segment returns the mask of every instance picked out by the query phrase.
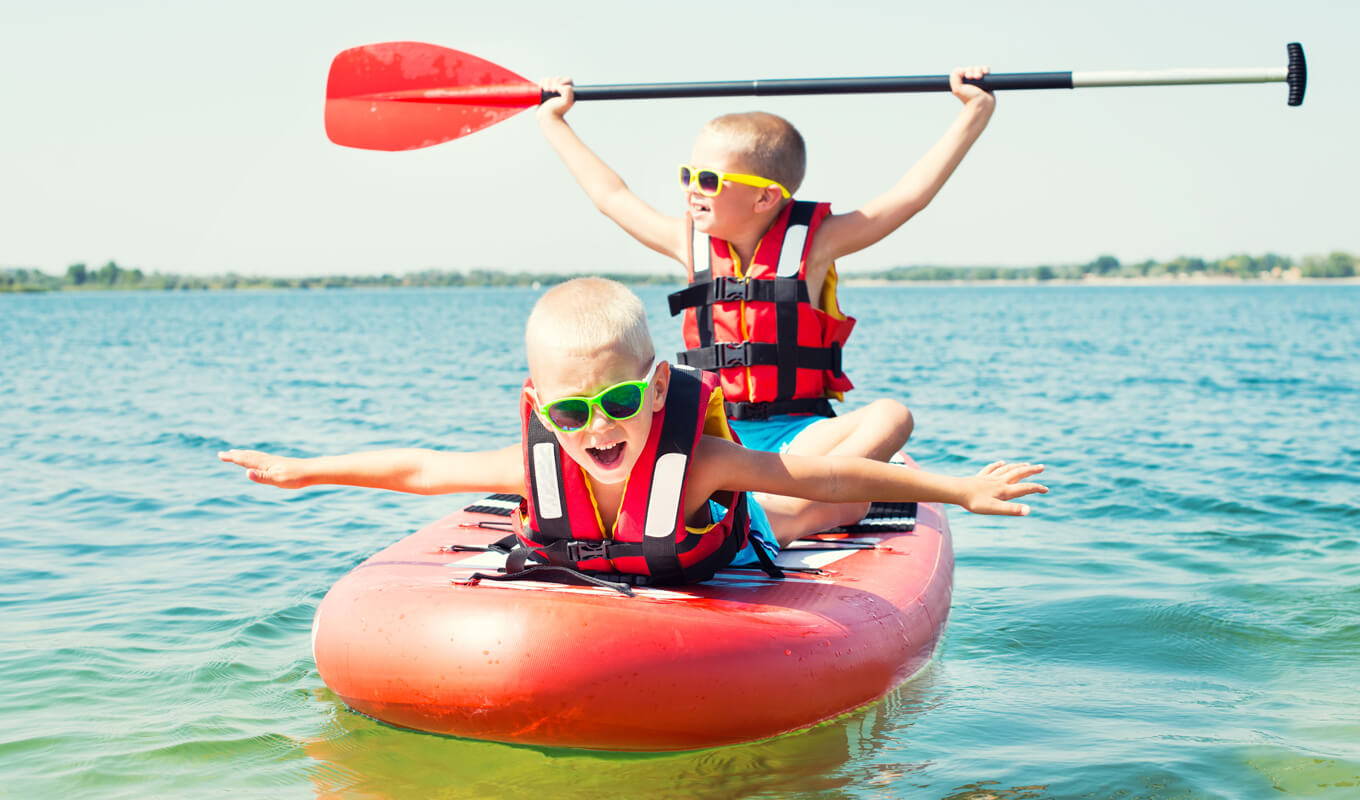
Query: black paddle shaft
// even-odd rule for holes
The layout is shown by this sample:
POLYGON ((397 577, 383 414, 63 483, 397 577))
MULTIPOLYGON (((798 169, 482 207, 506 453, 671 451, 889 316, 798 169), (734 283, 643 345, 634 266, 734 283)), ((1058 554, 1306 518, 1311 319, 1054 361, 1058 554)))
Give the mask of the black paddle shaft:
MULTIPOLYGON (((762 80, 742 81, 604 85, 575 87, 575 97, 579 100, 606 100, 748 96, 946 92, 950 91, 949 75, 762 80)), ((1020 89, 1073 89, 1072 72, 1036 72, 1027 73, 991 74, 979 79, 965 79, 966 83, 974 84, 988 91, 1020 89)), ((555 95, 551 92, 544 92, 544 100, 555 95)))
MULTIPOLYGON (((949 75, 916 76, 754 80, 750 81, 626 84, 575 87, 575 97, 579 100, 608 100, 748 96, 946 92, 950 91, 949 75)), ((992 91, 1005 90, 1068 89, 1090 87, 1286 82, 1288 86, 1288 105, 1301 105, 1306 83, 1306 64, 1300 43, 1289 43, 1287 47, 1287 66, 1274 68, 1092 72, 1039 72, 990 74, 978 79, 965 78, 964 82, 992 91)), ((543 92, 540 102, 557 95, 552 92, 543 92)))

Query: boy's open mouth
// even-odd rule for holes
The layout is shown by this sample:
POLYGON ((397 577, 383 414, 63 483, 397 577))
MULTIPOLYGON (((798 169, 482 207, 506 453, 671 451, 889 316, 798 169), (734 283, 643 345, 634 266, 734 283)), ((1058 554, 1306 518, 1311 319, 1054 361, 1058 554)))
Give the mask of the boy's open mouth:
POLYGON ((604 468, 611 468, 621 462, 625 448, 625 442, 620 441, 603 447, 586 447, 586 451, 597 464, 604 468))

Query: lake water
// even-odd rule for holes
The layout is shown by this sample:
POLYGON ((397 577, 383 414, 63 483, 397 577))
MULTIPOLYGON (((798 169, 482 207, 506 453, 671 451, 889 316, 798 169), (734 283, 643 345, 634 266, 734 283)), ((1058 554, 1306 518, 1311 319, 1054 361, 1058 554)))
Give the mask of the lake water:
MULTIPOLYGON (((214 454, 242 446, 300 455, 402 446, 479 449, 510 443, 518 433, 514 396, 523 377, 522 323, 535 291, 495 289, 0 296, 0 796, 24 797, 647 798, 1233 798, 1360 797, 1360 286, 846 288, 841 300, 861 321, 845 358, 858 387, 849 407, 886 395, 905 399, 919 419, 910 451, 927 469, 965 474, 996 458, 1044 461, 1052 491, 1025 520, 951 513, 958 562, 951 624, 934 665, 883 702, 805 733, 747 746, 653 757, 553 751, 450 739, 392 729, 348 712, 321 684, 309 654, 310 617, 329 586, 369 554, 462 505, 468 496, 427 498, 331 487, 291 493, 253 484, 214 454)), ((673 351, 679 329, 663 315, 665 289, 643 289, 663 352, 673 351)))

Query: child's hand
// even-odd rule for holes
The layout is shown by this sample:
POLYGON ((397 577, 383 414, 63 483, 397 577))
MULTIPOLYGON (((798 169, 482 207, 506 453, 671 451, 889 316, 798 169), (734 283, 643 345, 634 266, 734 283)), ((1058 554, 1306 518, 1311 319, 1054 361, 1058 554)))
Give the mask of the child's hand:
POLYGON ((1014 464, 998 461, 982 469, 976 476, 964 480, 967 485, 960 505, 971 512, 984 514, 1024 516, 1030 512, 1029 506, 1008 501, 1033 493, 1048 493, 1047 487, 1036 483, 1018 483, 1023 479, 1033 476, 1043 471, 1043 465, 1033 465, 1028 463, 1014 464))
POLYGON ((255 482, 287 489, 295 489, 310 485, 305 479, 301 466, 303 459, 282 457, 251 450, 230 450, 218 453, 219 459, 228 463, 232 463, 247 469, 247 477, 255 482))
POLYGON ((541 103, 536 113, 539 118, 554 117, 561 119, 570 109, 574 103, 574 87, 572 79, 568 77, 554 77, 540 81, 539 86, 542 91, 557 92, 558 96, 549 99, 541 103))
POLYGON ((950 75, 950 85, 952 93, 965 104, 983 97, 982 101, 993 105, 995 101, 993 95, 977 86, 963 82, 963 78, 978 79, 990 73, 990 66, 969 66, 954 68, 950 75))

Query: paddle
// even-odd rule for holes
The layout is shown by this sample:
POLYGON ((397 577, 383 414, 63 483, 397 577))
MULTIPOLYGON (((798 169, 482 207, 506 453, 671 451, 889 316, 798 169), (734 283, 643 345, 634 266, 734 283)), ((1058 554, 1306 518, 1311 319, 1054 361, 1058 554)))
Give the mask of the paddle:
MULTIPOLYGON (((535 105, 556 94, 541 92, 536 84, 491 62, 457 50, 417 42, 390 42, 347 49, 334 59, 329 73, 325 110, 326 133, 333 142, 350 147, 390 151, 423 148, 465 136, 535 105)), ((1289 43, 1286 67, 1243 69, 1188 69, 1143 71, 1001 73, 967 81, 989 90, 1048 89, 1125 86, 1287 82, 1289 106, 1302 104, 1306 81, 1306 67, 1301 44, 1289 43)), ((577 100, 870 93, 949 92, 948 75, 802 79, 723 82, 633 84, 574 87, 577 100)))

